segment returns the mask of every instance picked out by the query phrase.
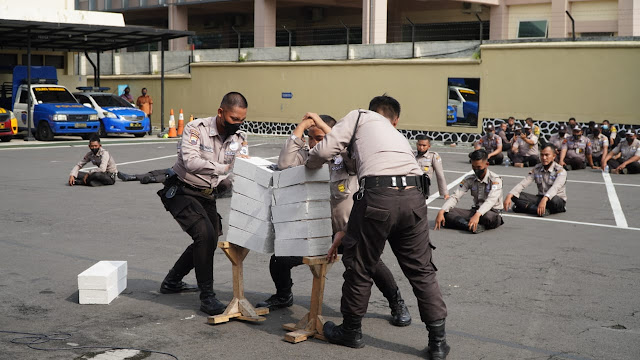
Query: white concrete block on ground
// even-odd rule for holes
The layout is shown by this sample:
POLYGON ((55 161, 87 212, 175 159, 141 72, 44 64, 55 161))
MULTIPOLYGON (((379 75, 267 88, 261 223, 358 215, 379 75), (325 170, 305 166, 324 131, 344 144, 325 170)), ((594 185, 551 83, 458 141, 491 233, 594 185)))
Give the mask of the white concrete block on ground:
POLYGON ((226 236, 226 241, 243 247, 253 251, 268 254, 274 252, 274 236, 267 234, 259 235, 250 233, 232 226, 229 226, 226 236))
POLYGON ((330 190, 329 183, 325 182, 316 182, 314 183, 308 183, 285 187, 286 188, 274 188, 273 193, 273 200, 272 205, 282 205, 294 203, 318 200, 330 200, 330 190))
POLYGON ((299 239, 281 240, 275 240, 274 244, 275 256, 315 256, 327 254, 332 242, 332 237, 322 237, 320 238, 299 239))
POLYGON ((268 187, 261 186, 254 181, 250 179, 245 178, 241 176, 235 175, 233 181, 233 192, 236 193, 241 194, 265 204, 271 204, 272 189, 268 187))
POLYGON ((126 282, 127 270, 127 261, 100 261, 78 275, 78 289, 82 289, 87 290, 91 289, 102 290, 106 290, 118 284, 119 281, 124 278, 126 282))
POLYGON ((273 188, 281 188, 299 184, 314 182, 330 182, 330 176, 327 163, 319 169, 309 169, 303 165, 297 166, 282 170, 273 173, 273 188))
POLYGON ((272 219, 273 223, 287 222, 291 221, 327 218, 331 217, 331 205, 329 200, 325 200, 321 201, 311 201, 275 206, 275 205, 271 207, 272 215, 272 219))
POLYGON ((95 289, 79 289, 79 304, 108 304, 116 298, 120 293, 126 289, 127 283, 127 278, 125 277, 120 281, 119 281, 111 287, 106 289, 101 290, 95 289))
POLYGON ((237 193, 233 193, 231 201, 231 209, 261 220, 266 221, 270 221, 271 215, 271 206, 268 204, 262 203, 256 200, 243 195, 237 193))
POLYGON ((331 237, 333 233, 332 228, 332 222, 330 218, 326 218, 324 219, 308 220, 284 222, 274 224, 276 239, 281 240, 305 238, 310 238, 331 237))
POLYGON ((231 210, 229 216, 229 225, 246 231, 253 234, 263 235, 265 234, 273 236, 274 232, 273 226, 270 222, 258 219, 242 213, 235 210, 231 210))
POLYGON ((256 157, 252 157, 248 159, 237 157, 234 164, 233 173, 242 177, 253 180, 260 185, 266 187, 271 186, 272 175, 274 171, 266 168, 270 165, 273 165, 273 163, 262 158, 256 157))

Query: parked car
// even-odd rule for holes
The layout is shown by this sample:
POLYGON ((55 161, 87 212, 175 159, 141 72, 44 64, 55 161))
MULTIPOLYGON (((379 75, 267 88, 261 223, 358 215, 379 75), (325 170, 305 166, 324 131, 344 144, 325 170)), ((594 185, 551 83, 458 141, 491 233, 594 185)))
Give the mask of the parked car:
POLYGON ((0 140, 3 142, 7 142, 11 140, 13 136, 17 134, 18 130, 18 125, 17 120, 12 112, 0 107, 0 140))
POLYGON ((477 126, 478 120, 478 107, 479 97, 477 92, 471 89, 458 86, 453 86, 449 85, 449 92, 448 105, 454 107, 457 112, 457 118, 456 123, 467 123, 471 126, 477 126))
POLYGON ((109 90, 109 88, 77 87, 83 92, 74 93, 79 102, 88 107, 95 109, 98 113, 100 123, 99 136, 106 136, 109 134, 120 134, 125 133, 132 134, 137 137, 143 137, 150 129, 150 120, 143 111, 138 109, 132 104, 115 94, 104 92, 109 90))

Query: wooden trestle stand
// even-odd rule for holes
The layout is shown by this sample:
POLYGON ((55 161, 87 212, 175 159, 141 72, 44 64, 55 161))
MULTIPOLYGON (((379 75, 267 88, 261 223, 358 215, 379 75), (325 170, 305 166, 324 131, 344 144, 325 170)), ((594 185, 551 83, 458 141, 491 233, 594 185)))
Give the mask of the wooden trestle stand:
POLYGON ((284 324, 283 328, 290 331, 284 336, 284 340, 292 343, 296 343, 304 341, 311 337, 327 341, 323 334, 323 328, 325 321, 322 316, 322 309, 326 274, 333 264, 326 259, 326 256, 315 256, 313 257, 304 257, 303 262, 309 266, 313 276, 311 302, 309 312, 296 324, 292 323, 284 324))
POLYGON ((254 308, 244 296, 243 271, 243 262, 249 252, 249 249, 224 241, 220 241, 217 246, 221 248, 232 263, 233 283, 233 292, 234 296, 224 312, 222 314, 208 317, 208 324, 217 324, 227 322, 233 318, 244 321, 259 322, 267 319, 261 316, 269 313, 269 308, 254 308))

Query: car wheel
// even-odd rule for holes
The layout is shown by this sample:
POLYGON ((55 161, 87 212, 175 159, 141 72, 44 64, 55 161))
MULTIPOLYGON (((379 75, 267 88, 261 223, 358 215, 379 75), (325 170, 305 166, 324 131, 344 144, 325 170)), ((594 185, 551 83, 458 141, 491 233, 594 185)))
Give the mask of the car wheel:
POLYGON ((140 138, 145 136, 147 134, 143 132, 144 133, 135 133, 134 135, 136 138, 140 138))
POLYGON ((107 137, 107 135, 108 135, 104 126, 104 124, 101 120, 100 123, 98 135, 102 138, 107 137))
POLYGON ((11 141, 11 140, 13 136, 3 136, 5 137, 0 137, 0 140, 3 142, 7 142, 11 141))
POLYGON ((478 120, 477 115, 473 114, 469 114, 468 116, 469 124, 472 126, 477 126, 478 122, 478 120))
POLYGON ((36 133, 39 141, 49 141, 53 140, 54 136, 47 122, 45 121, 40 121, 38 125, 36 133))

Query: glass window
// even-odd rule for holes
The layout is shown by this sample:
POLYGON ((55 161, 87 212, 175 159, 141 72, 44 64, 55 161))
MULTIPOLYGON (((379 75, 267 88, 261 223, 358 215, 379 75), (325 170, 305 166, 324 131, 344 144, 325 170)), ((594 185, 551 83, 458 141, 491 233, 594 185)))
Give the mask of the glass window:
POLYGON ((449 90, 449 99, 452 100, 459 100, 458 97, 458 96, 455 90, 449 90))
POLYGON ((85 104, 86 103, 91 104, 91 101, 86 96, 82 95, 76 95, 76 97, 81 104, 85 104))
POLYGON ((547 38, 547 30, 548 24, 547 20, 537 20, 535 21, 520 21, 518 28, 518 38, 547 38))
POLYGON ((65 57, 60 55, 46 55, 45 58, 45 65, 48 66, 52 66, 56 68, 57 69, 64 69, 65 67, 65 57))
POLYGON ((19 102, 22 103, 26 104, 28 101, 27 94, 29 93, 25 90, 22 90, 20 94, 20 98, 19 102))
POLYGON ((130 103, 123 99, 115 95, 111 94, 105 94, 103 95, 92 95, 95 102, 101 107, 130 107, 128 108, 134 107, 130 103))
POLYGON ((47 103, 72 103, 77 104, 76 100, 70 92, 64 88, 60 87, 44 87, 34 87, 33 89, 35 97, 38 102, 47 103))
MULTIPOLYGON (((44 56, 42 55, 36 55, 32 54, 31 57, 31 66, 43 66, 44 64, 44 56)), ((26 54, 22 54, 22 65, 26 66, 28 62, 28 58, 26 54)))

